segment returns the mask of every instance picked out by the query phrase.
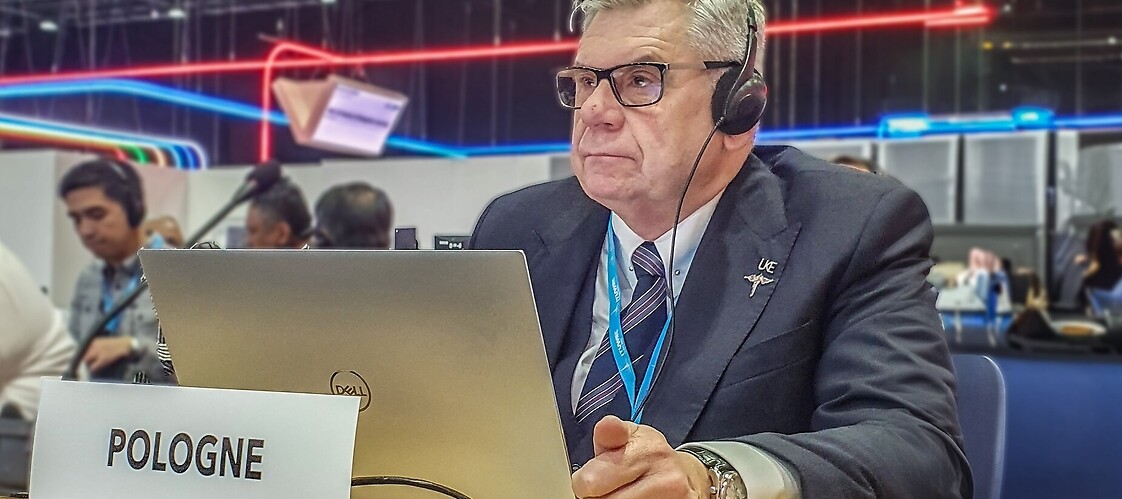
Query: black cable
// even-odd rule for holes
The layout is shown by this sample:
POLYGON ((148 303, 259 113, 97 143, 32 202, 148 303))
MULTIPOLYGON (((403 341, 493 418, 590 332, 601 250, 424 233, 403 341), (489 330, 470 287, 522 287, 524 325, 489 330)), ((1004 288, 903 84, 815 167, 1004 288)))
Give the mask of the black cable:
MULTIPOLYGON (((456 499, 471 499, 470 497, 449 487, 433 482, 425 480, 413 478, 394 476, 374 476, 370 477, 354 477, 351 481, 351 487, 374 486, 402 486, 422 489, 434 492, 456 499)), ((17 492, 10 495, 14 499, 29 499, 28 492, 17 492)))
POLYGON ((62 378, 63 380, 72 381, 77 380, 77 374, 85 353, 96 339, 102 337, 106 334, 105 327, 125 309, 135 301, 148 287, 148 283, 142 276, 141 281, 126 295, 117 301, 113 307, 104 314, 90 331, 89 335, 83 339, 62 378))
MULTIPOLYGON (((676 240, 682 212, 687 194, 702 159, 715 134, 724 123, 724 116, 716 122, 703 144, 693 164, 677 205, 671 234, 669 275, 667 277, 668 293, 671 305, 671 311, 665 348, 661 360, 656 359, 656 371, 653 377, 650 390, 653 391, 661 374, 672 345, 676 324, 677 315, 676 310, 676 299, 674 289, 674 283, 676 240)), ((647 397, 641 401, 636 414, 641 414, 647 403, 651 398, 649 390, 647 397)))
POLYGON ((394 476, 374 476, 370 477, 353 477, 351 484, 352 488, 362 486, 394 485, 410 487, 423 489, 439 493, 443 495, 457 499, 471 499, 470 497, 451 488, 446 486, 425 480, 413 478, 394 476))

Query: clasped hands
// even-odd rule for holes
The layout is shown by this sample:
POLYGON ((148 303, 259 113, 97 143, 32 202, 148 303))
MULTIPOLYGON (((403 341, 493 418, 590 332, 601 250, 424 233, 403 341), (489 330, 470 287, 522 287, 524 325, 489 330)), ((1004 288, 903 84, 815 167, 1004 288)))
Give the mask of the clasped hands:
POLYGON ((709 499, 710 482, 708 472, 699 460, 689 454, 674 450, 668 443, 664 435, 653 428, 622 420, 614 416, 607 416, 595 425, 593 439, 595 456, 572 475, 573 490, 577 498, 634 499, 709 499))

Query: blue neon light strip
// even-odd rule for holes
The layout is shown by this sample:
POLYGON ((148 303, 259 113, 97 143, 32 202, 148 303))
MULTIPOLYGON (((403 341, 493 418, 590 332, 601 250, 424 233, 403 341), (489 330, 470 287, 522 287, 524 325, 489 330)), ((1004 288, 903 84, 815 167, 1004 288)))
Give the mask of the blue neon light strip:
MULTIPOLYGON (((118 79, 90 80, 41 83, 0 87, 0 99, 65 96, 98 93, 134 96, 210 111, 235 117, 256 120, 261 119, 261 111, 260 107, 183 90, 168 86, 139 81, 118 79)), ((273 123, 288 125, 283 113, 272 112, 270 118, 273 123)))
POLYGON ((758 133, 757 140, 771 142, 782 140, 801 140, 825 138, 843 138, 875 136, 878 130, 876 126, 854 126, 852 127, 822 128, 816 129, 770 130, 765 130, 758 133))
POLYGON ((1076 117, 1055 118, 1054 123, 1057 128, 1072 128, 1076 129, 1091 128, 1101 128, 1122 127, 1122 114, 1114 114, 1110 115, 1100 115, 1076 117))
MULTIPOLYGON (((133 96, 204 110, 232 117, 253 120, 260 120, 262 111, 260 107, 239 102, 182 90, 172 87, 139 81, 118 79, 98 79, 91 80, 39 83, 0 87, 0 99, 11 99, 99 93, 104 93, 133 96)), ((465 154, 453 147, 395 136, 387 138, 387 145, 401 150, 454 158, 466 158, 465 154)), ((269 122, 286 127, 290 122, 282 112, 274 111, 269 114, 269 122)))
MULTIPOLYGON (((757 139, 762 142, 768 142, 836 138, 882 138, 896 136, 912 136, 1006 132, 1026 129, 1045 130, 1122 127, 1122 114, 1115 114, 1080 117, 1053 117, 1051 109, 1025 107, 1014 110, 1011 118, 957 119, 953 121, 936 121, 922 114, 887 116, 880 125, 761 131, 757 139), (891 133, 887 125, 891 119, 908 119, 918 128, 911 133, 891 133)), ((213 112, 237 118, 259 120, 262 110, 257 106, 142 81, 115 79, 38 83, 0 87, 0 99, 9 99, 95 93, 105 93, 135 96, 213 112)), ((567 153, 572 149, 568 142, 558 142, 462 147, 446 145, 391 135, 386 144, 400 150, 453 158, 464 158, 474 156, 567 153)), ((150 144, 171 150, 177 159, 191 166, 208 164, 205 153, 195 145, 186 145, 167 140, 155 140, 150 137, 115 134, 80 128, 76 128, 82 133, 92 134, 150 144)), ((282 112, 270 112, 269 121, 277 125, 287 126, 289 122, 282 112)))
POLYGON ((205 168, 209 165, 209 161, 205 153, 199 145, 185 141, 169 140, 146 136, 84 127, 43 121, 10 115, 0 115, 0 122, 17 125, 30 129, 36 129, 102 138, 117 141, 131 143, 168 150, 172 153, 177 165, 181 165, 190 169, 205 168))
POLYGON ((520 155, 533 154, 564 153, 569 153, 571 150, 571 144, 567 142, 562 142, 558 143, 520 144, 494 146, 481 146, 460 148, 460 151, 466 156, 520 155))

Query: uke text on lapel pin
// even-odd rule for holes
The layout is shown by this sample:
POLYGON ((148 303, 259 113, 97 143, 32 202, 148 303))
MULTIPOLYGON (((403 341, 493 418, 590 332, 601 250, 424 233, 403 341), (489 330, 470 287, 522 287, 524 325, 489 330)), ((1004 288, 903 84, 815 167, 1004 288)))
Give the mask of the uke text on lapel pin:
POLYGON ((763 257, 758 264, 758 268, 761 272, 756 274, 743 276, 745 280, 752 284, 752 290, 749 297, 753 298, 758 290, 759 286, 772 284, 776 280, 766 276, 765 273, 770 275, 774 273, 779 263, 763 257))

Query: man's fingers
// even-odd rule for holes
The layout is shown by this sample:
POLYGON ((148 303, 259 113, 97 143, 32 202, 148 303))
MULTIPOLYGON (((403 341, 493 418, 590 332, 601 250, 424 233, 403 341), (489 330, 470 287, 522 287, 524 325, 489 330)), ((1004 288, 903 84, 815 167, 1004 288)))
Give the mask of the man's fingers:
POLYGON ((83 357, 82 362, 92 367, 92 364, 97 361, 99 355, 97 349, 92 347, 87 351, 83 357))
POLYGON ((615 498, 616 491, 625 488, 642 477, 647 469, 643 460, 628 454, 628 445, 636 435, 638 425, 622 420, 615 416, 607 416, 599 421, 594 428, 593 442, 596 456, 573 475, 573 489, 578 498, 595 498, 610 495, 615 498))
POLYGON ((594 445, 594 454, 598 456, 605 452, 625 447, 638 429, 638 425, 632 422, 624 421, 613 415, 609 415, 600 420, 596 425, 594 429, 593 441, 594 445))
MULTIPOLYGON (((698 497, 697 492, 690 487, 688 482, 675 475, 666 473, 652 473, 639 477, 634 480, 611 491, 609 498, 614 499, 688 498, 698 497)), ((601 496, 577 496, 583 499, 587 497, 603 497, 601 496)), ((700 497, 710 497, 706 494, 700 497)))
POLYGON ((102 367, 102 361, 100 356, 96 355, 92 355, 87 357, 86 363, 91 371, 99 371, 102 367))
POLYGON ((603 497, 625 488, 640 478, 645 473, 643 469, 625 460, 620 456, 613 455, 594 458, 572 475, 573 492, 580 499, 603 497))

